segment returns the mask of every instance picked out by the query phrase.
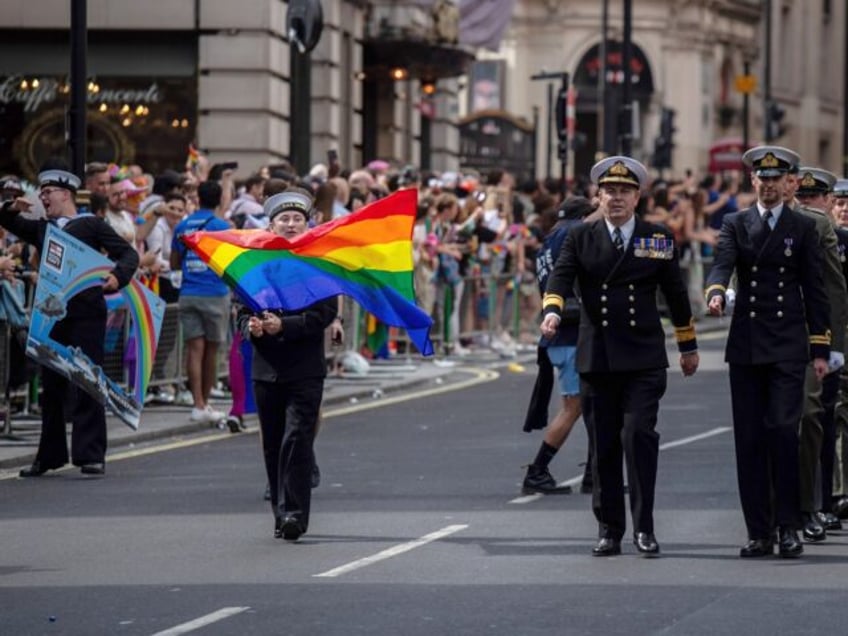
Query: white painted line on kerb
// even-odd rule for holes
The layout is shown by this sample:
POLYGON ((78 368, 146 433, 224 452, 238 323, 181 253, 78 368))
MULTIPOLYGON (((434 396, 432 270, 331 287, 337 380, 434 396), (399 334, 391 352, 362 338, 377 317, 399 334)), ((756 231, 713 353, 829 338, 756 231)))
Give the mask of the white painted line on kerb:
POLYGON ((399 555, 468 528, 467 523, 449 526, 423 536, 418 539, 392 547, 375 554, 312 576, 329 578, 336 577, 350 572, 399 555))
POLYGON ((158 632, 152 636, 177 636, 191 632, 216 622, 243 612, 249 609, 249 607, 226 607, 201 617, 163 631, 158 632))
MULTIPOLYGON (((659 446, 659 450, 664 450, 684 445, 721 434, 733 429, 729 427, 717 427, 706 432, 685 438, 668 442, 659 446)), ((526 495, 510 500, 508 504, 524 504, 534 502, 546 495, 538 494, 526 495)), ((572 487, 576 486, 582 482, 582 475, 558 483, 559 486, 567 485, 572 487)))

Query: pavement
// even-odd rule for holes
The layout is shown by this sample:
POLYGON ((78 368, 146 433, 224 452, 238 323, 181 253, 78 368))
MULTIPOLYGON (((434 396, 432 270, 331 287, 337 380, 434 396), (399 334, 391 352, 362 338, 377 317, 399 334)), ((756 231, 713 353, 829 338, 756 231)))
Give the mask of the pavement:
MULTIPOLYGON (((473 347, 467 355, 444 358, 426 358, 401 355, 385 361, 371 361, 367 374, 359 375, 348 373, 341 377, 327 376, 323 405, 327 408, 345 405, 371 403, 411 390, 455 384, 467 379, 481 368, 507 367, 514 371, 535 373, 536 346, 526 345, 507 347, 473 347)), ((107 432, 110 452, 120 448, 129 447, 160 439, 217 431, 223 425, 193 422, 189 419, 191 407, 172 404, 164 405, 152 403, 145 406, 138 430, 134 430, 107 412, 107 432)), ((13 415, 11 436, 0 434, 0 469, 9 469, 29 465, 35 457, 40 429, 40 420, 37 415, 13 415)), ((696 326, 698 333, 722 331, 728 327, 723 321, 705 318, 696 326)), ((216 410, 228 413, 231 403, 228 396, 209 400, 216 410)), ((257 427, 258 423, 255 414, 244 417, 247 428, 257 427)), ((667 325, 666 330, 669 343, 673 342, 673 330, 667 325)))

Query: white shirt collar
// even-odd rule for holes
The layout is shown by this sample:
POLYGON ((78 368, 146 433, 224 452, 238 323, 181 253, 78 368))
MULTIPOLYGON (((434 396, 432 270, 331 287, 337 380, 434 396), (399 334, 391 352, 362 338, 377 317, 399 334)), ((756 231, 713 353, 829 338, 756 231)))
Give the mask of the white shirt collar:
MULTIPOLYGON (((773 208, 771 208, 772 215, 776 222, 779 218, 784 206, 782 200, 781 203, 773 208)), ((767 208, 761 204, 759 200, 758 200, 756 205, 761 219, 769 208, 767 208)))
MULTIPOLYGON (((634 214, 629 220, 622 225, 620 227, 624 243, 627 245, 635 230, 636 218, 634 214)), ((615 226, 610 223, 608 219, 604 218, 605 223, 609 234, 612 240, 615 229, 615 226)))

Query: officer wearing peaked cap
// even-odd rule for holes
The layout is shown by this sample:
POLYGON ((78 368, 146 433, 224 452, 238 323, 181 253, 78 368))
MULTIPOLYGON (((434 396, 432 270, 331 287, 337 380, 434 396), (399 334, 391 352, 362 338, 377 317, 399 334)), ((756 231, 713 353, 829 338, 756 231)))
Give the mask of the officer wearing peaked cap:
POLYGON ((739 491, 749 539, 739 553, 743 558, 772 555, 775 522, 779 531, 779 552, 782 557, 798 557, 803 551, 797 533, 799 522, 799 457, 798 426, 803 409, 805 369, 812 358, 816 375, 820 380, 827 372, 830 347, 829 303, 825 290, 815 222, 783 203, 790 167, 799 163, 797 153, 777 146, 759 146, 746 152, 742 161, 752 169, 752 179, 758 201, 749 209, 728 215, 723 221, 715 261, 707 280, 706 298, 711 315, 723 314, 727 284, 734 269, 738 276, 737 299, 726 347, 725 359, 729 364, 739 491))
MULTIPOLYGON (((77 214, 74 197, 81 184, 77 176, 61 168, 45 169, 39 175, 40 199, 45 208, 47 219, 25 219, 18 214, 29 209, 31 205, 26 199, 20 198, 4 203, 0 211, 0 224, 42 252, 48 224, 53 224, 97 251, 104 251, 116 265, 105 278, 102 286, 82 291, 68 301, 65 315, 51 330, 50 337, 63 345, 79 347, 97 366, 103 363, 106 320, 106 305, 103 292, 114 292, 128 284, 138 266, 138 255, 134 247, 122 238, 99 216, 77 214)), ((44 367, 42 375, 42 425, 38 451, 32 465, 20 472, 20 477, 39 477, 49 470, 63 466, 69 459, 66 438, 66 421, 72 421, 71 457, 73 464, 80 467, 84 475, 104 475, 107 434, 104 405, 83 390, 73 391, 72 410, 66 412, 65 406, 68 381, 60 374, 44 367)))
POLYGON ((823 257, 823 276, 826 292, 830 302, 830 323, 833 327, 828 374, 821 381, 817 379, 812 367, 808 365, 806 373, 804 409, 800 427, 800 492, 802 535, 805 540, 814 542, 826 539, 826 529, 837 530, 842 526, 830 510, 835 444, 834 410, 838 392, 839 378, 837 371, 844 363, 844 329, 837 326, 848 323, 848 294, 839 251, 839 240, 832 220, 828 213, 830 191, 837 177, 824 169, 804 166, 789 171, 795 177, 788 180, 784 201, 816 223, 819 249, 823 257))
MULTIPOLYGON (((835 433, 835 460, 832 485, 833 489, 831 502, 823 501, 825 508, 829 505, 833 515, 839 519, 848 519, 848 369, 844 365, 840 371, 840 383, 834 415, 835 433)), ((837 179, 831 191, 832 199, 831 215, 837 225, 836 229, 840 262, 843 268, 843 274, 848 282, 848 179, 837 179)))
POLYGON ((634 214, 641 192, 647 182, 647 172, 642 164, 630 157, 616 156, 599 161, 591 170, 592 180, 599 185, 603 218, 574 227, 568 235, 550 277, 543 301, 542 335, 551 338, 559 324, 566 297, 574 296, 574 282, 578 282, 582 303, 576 357, 583 413, 594 442, 593 509, 599 524, 599 542, 593 550, 595 557, 619 554, 626 525, 622 467, 622 453, 627 465, 636 550, 647 556, 657 556, 660 550, 654 535, 653 510, 659 440, 655 429, 660 400, 665 391, 667 360, 664 332, 655 300, 658 287, 666 297, 681 354, 680 365, 686 377, 695 373, 699 361, 693 321, 686 286, 679 271, 677 247, 668 229, 639 220, 634 214))

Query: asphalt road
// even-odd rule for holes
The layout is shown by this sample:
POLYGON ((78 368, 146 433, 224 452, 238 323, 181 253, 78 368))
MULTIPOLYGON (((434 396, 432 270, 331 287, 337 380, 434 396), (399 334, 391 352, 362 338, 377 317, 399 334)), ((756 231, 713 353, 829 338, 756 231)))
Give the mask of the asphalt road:
MULTIPOLYGON (((629 542, 620 557, 600 559, 589 556, 597 533, 588 496, 519 497, 522 466, 532 459, 541 437, 520 430, 534 375, 500 370, 500 377, 481 386, 327 418, 316 447, 324 480, 315 492, 310 532, 296 545, 272 539, 273 519, 262 497, 264 480, 256 434, 141 449, 137 456, 110 461, 106 479, 86 479, 69 470, 37 480, 0 480, 0 633, 11 635, 64 634, 242 634, 511 634, 842 634, 848 621, 848 594, 845 590, 848 534, 832 534, 824 544, 807 545, 803 559, 742 561, 736 556, 745 536, 736 488, 727 378, 718 339, 702 341, 702 371, 686 381, 673 366, 660 417, 661 451, 655 525, 664 556, 650 560, 638 557, 629 542)), ((551 467, 560 480, 580 477, 586 433, 578 427, 551 467)))

